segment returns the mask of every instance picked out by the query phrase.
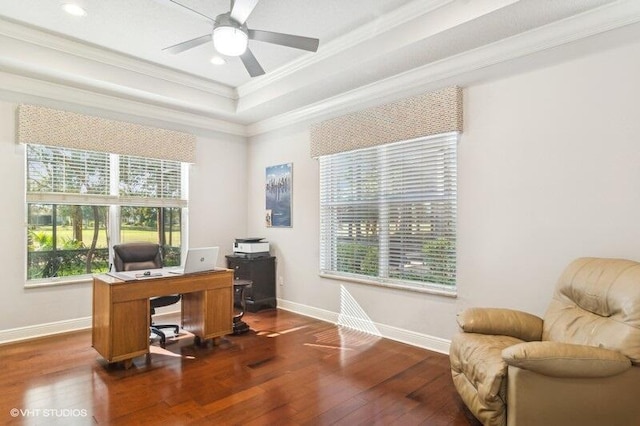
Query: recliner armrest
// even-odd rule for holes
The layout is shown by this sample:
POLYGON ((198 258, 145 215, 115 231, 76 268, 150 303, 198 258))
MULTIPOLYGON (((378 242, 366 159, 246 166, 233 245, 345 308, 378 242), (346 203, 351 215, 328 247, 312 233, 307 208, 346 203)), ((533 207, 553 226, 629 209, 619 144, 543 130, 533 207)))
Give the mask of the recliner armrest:
POLYGON ((537 341, 541 340, 543 325, 543 320, 537 316, 524 312, 510 309, 500 308, 469 308, 458 314, 457 319, 458 324, 464 332, 471 333, 502 335, 514 337, 526 341, 537 341))
POLYGON ((629 358, 619 352, 603 348, 590 346, 546 341, 544 342, 529 342, 517 344, 504 349, 502 353, 502 358, 508 365, 517 367, 548 376, 563 378, 592 378, 613 376, 621 373, 631 367, 631 362, 629 358))

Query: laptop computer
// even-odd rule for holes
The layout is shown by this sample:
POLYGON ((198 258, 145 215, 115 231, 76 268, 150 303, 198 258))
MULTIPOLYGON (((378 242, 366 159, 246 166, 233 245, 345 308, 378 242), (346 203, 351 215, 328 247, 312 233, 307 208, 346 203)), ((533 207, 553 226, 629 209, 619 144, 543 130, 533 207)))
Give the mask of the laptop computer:
POLYGON ((185 268, 173 269, 167 272, 175 274, 186 274, 206 271, 215 270, 219 251, 219 247, 204 247, 202 248, 192 248, 188 249, 184 267, 185 268))

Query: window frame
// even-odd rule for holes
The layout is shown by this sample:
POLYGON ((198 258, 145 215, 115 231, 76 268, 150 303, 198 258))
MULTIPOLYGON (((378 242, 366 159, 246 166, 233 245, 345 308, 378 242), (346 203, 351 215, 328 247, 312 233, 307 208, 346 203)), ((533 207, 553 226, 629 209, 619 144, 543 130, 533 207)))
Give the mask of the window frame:
MULTIPOLYGON (((457 170, 457 148, 460 138, 460 132, 450 132, 324 156, 319 157, 320 167, 320 255, 319 276, 326 278, 424 293, 430 293, 453 297, 457 295, 457 170), (445 260, 439 259, 433 262, 444 262, 445 267, 453 266, 453 283, 449 284, 406 279, 395 279, 388 274, 392 258, 395 263, 402 254, 395 253, 391 255, 390 242, 402 234, 396 231, 392 237, 382 223, 385 217, 380 212, 389 208, 388 195, 380 182, 394 173, 394 164, 386 164, 384 159, 388 150, 410 150, 412 145, 428 144, 432 142, 445 150, 448 157, 442 167, 453 167, 446 174, 446 178, 454 181, 446 183, 442 200, 446 198, 451 205, 449 210, 437 219, 451 222, 445 228, 447 245, 443 250, 448 253, 445 260), (363 226, 363 216, 366 202, 361 200, 344 202, 345 210, 351 207, 357 212, 347 214, 346 222, 337 212, 339 203, 335 201, 339 192, 335 187, 336 175, 342 179, 353 178, 344 186, 351 187, 363 179, 353 175, 342 175, 339 170, 331 170, 330 161, 347 163, 352 156, 356 156, 363 165, 369 156, 377 165, 368 169, 377 169, 370 172, 372 176, 376 176, 378 186, 371 191, 378 198, 369 204, 374 206, 375 210, 372 214, 375 231, 373 235, 378 239, 375 243, 378 265, 373 276, 370 271, 363 271, 363 265, 367 255, 354 254, 355 263, 359 269, 356 273, 347 271, 339 266, 339 235, 345 236, 344 228, 352 224, 363 226)), ((396 198, 395 207, 399 210, 420 204, 431 205, 435 200, 410 200, 404 195, 396 198)), ((411 222, 415 227, 425 223, 432 228, 434 220, 427 222, 428 217, 423 212, 417 222, 411 222)), ((409 245, 419 244, 421 240, 409 241, 409 245)), ((360 239, 353 245, 365 246, 360 239)), ((442 273, 451 276, 451 268, 442 273)), ((408 231, 410 236, 416 231, 408 231)), ((396 229, 400 228, 398 219, 396 229)), ((404 253, 404 246, 399 252, 404 253)), ((356 164, 353 159, 350 164, 356 164)))
MULTIPOLYGON (((120 243, 121 227, 121 207, 180 208, 181 212, 180 251, 180 257, 184 258, 187 246, 188 224, 188 193, 189 163, 184 162, 110 153, 100 153, 108 156, 108 171, 107 194, 81 194, 77 192, 29 192, 30 181, 29 158, 29 150, 33 146, 40 146, 53 150, 83 152, 91 153, 95 151, 81 150, 59 146, 50 146, 39 144, 25 144, 25 185, 24 189, 25 197, 25 241, 23 246, 25 250, 24 269, 25 288, 82 283, 90 281, 94 273, 29 279, 28 274, 28 263, 29 249, 28 244, 29 224, 29 206, 33 204, 64 205, 106 206, 108 210, 108 223, 113 224, 107 228, 108 236, 109 265, 113 263, 111 246, 120 243), (179 166, 179 176, 176 181, 180 188, 180 195, 171 197, 141 195, 123 195, 120 187, 122 183, 120 179, 120 159, 129 157, 141 161, 159 161, 160 166, 168 162, 179 166)), ((172 188, 175 196, 175 184, 172 188)))

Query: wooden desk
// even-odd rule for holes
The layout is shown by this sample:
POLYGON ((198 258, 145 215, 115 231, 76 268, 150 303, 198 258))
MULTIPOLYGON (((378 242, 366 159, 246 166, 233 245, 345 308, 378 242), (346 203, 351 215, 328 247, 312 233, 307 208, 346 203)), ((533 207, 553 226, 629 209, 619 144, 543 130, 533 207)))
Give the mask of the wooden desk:
POLYGON ((126 367, 132 366, 132 358, 149 353, 150 320, 149 309, 149 298, 159 296, 178 293, 182 294, 182 327, 195 335, 198 342, 232 333, 233 303, 233 270, 222 270, 193 274, 157 277, 126 282, 108 275, 95 276, 93 282, 93 311, 92 346, 110 363, 124 361, 126 367))

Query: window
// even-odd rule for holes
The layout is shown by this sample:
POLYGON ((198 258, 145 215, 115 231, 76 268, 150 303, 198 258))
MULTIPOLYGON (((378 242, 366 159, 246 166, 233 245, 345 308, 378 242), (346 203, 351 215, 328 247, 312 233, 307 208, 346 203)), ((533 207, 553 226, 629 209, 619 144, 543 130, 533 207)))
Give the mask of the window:
POLYGON ((338 278, 362 280, 388 286, 416 289, 434 288, 447 291, 455 289, 456 279, 456 157, 458 133, 450 133, 320 157, 320 209, 321 231, 320 264, 321 274, 338 278))
POLYGON ((27 250, 27 279, 32 280, 106 272, 109 268, 109 247, 120 242, 145 241, 156 242, 162 245, 166 265, 180 265, 183 230, 183 217, 187 206, 185 186, 187 165, 176 161, 153 159, 40 145, 28 144, 26 148, 27 250))

